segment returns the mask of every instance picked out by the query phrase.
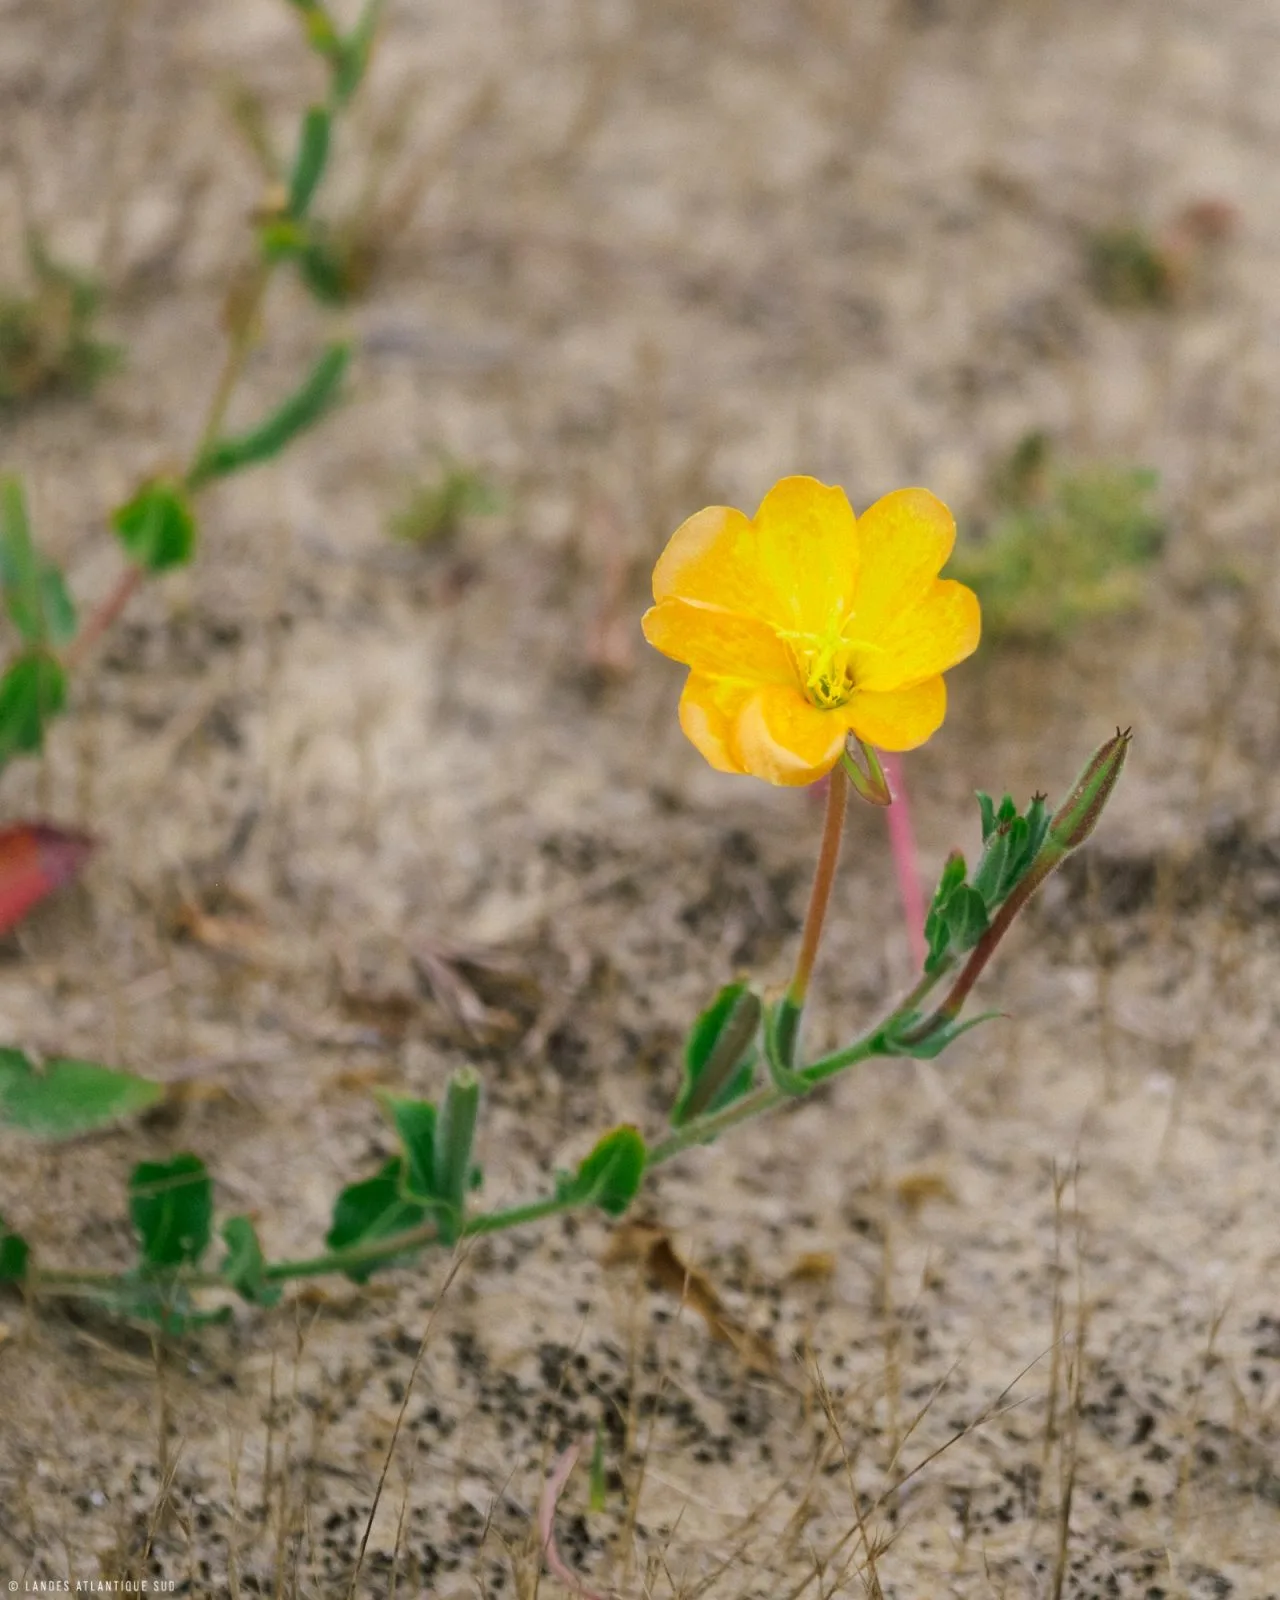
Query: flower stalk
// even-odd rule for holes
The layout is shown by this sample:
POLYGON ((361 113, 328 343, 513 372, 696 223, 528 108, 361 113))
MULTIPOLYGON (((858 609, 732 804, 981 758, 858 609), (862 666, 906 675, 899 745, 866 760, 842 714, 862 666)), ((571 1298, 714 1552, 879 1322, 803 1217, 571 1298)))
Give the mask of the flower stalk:
POLYGON ((918 1045, 956 1021, 980 975, 1014 920, 1052 871, 1090 836, 1122 773, 1132 735, 1131 729, 1119 730, 1095 752, 1078 777, 1069 794, 1053 814, 1043 844, 1025 874, 1015 886, 970 954, 950 991, 934 1012, 901 1035, 901 1043, 918 1045))

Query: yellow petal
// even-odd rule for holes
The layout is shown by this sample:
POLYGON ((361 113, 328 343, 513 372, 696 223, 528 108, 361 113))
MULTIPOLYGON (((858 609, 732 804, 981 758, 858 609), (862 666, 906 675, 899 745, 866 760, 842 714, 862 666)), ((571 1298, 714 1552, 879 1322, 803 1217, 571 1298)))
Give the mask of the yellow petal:
POLYGON ((838 713, 846 727, 867 743, 890 752, 904 751, 922 745, 944 721, 947 700, 944 679, 936 675, 911 687, 882 692, 857 690, 838 713))
POLYGON ((738 710, 751 691, 726 685, 692 671, 687 680, 679 705, 679 719, 682 730, 707 761, 717 770, 739 774, 744 770, 738 763, 730 742, 732 722, 738 710))
POLYGON ((642 628, 647 641, 661 652, 704 674, 751 683, 795 683, 795 672, 787 648, 765 624, 745 616, 706 608, 677 599, 665 599, 643 615, 642 628))
POLYGON ((839 758, 845 742, 847 726, 840 715, 814 707, 795 688, 767 686, 754 692, 745 700, 732 723, 729 742, 741 769, 775 784, 791 786, 808 785, 828 773, 839 758))
POLYGON ((978 599, 970 589, 953 580, 934 580, 919 597, 909 602, 890 619, 882 631, 872 632, 868 648, 855 651, 854 674, 859 690, 883 691, 906 687, 944 672, 972 653, 980 640, 981 620, 978 599))
POLYGON ((864 512, 857 522, 859 566, 851 633, 859 637, 876 639, 881 628, 892 622, 897 613, 927 589, 949 557, 955 540, 955 522, 946 505, 924 489, 903 489, 884 496, 864 512))
POLYGON ((653 572, 653 594, 656 602, 677 598, 748 616, 764 616, 755 531, 746 515, 729 507, 712 506, 689 517, 672 535, 653 572))
POLYGON ((858 563, 858 546, 854 516, 843 488, 827 486, 810 477, 796 476, 782 479, 767 493, 754 518, 760 578, 771 593, 771 610, 759 613, 787 628, 818 632, 838 622, 853 604, 858 563))

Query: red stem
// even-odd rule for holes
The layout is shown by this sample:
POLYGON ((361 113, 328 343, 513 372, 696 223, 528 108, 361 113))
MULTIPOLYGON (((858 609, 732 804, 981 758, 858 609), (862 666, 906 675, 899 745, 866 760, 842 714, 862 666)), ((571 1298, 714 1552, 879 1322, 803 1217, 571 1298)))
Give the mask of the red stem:
POLYGON ((823 834, 799 954, 786 998, 798 1009, 803 1006, 820 941, 837 865, 847 805, 849 783, 842 767, 838 766, 831 772, 828 782, 823 834))
POLYGON ((68 670, 74 670, 119 616, 144 580, 145 572, 140 566, 130 565, 121 575, 113 589, 92 614, 67 651, 64 664, 68 670))

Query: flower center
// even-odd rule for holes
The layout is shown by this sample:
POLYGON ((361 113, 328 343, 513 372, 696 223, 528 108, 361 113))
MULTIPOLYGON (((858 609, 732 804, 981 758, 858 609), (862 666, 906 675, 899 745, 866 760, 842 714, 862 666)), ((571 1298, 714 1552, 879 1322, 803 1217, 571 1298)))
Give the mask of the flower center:
POLYGON ((861 642, 849 637, 837 626, 821 632, 793 630, 780 631, 779 635, 790 647, 803 693, 815 707, 824 710, 835 709, 847 703, 856 686, 852 657, 857 649, 866 647, 861 642))

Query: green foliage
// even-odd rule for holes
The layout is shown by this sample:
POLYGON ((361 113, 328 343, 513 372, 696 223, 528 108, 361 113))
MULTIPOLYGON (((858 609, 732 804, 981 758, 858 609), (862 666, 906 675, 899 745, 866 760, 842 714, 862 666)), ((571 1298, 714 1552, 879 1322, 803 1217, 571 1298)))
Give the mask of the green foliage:
POLYGON ((1022 815, 1011 797, 1005 794, 997 808, 991 796, 979 790, 977 797, 981 817, 983 849, 970 883, 964 854, 956 850, 948 857, 926 918, 925 934, 928 951, 923 972, 928 976, 937 973, 952 957, 967 952, 979 942, 997 912, 1034 864, 1046 839, 1050 820, 1043 795, 1035 795, 1022 815))
POLYGON ((339 50, 332 56, 333 72, 333 96, 338 105, 344 104, 356 93, 366 71, 385 0, 366 0, 356 24, 341 40, 339 50))
POLYGON ((1086 246, 1086 266, 1090 286, 1099 300, 1110 306, 1121 309, 1167 308, 1175 298, 1176 276, 1167 253, 1144 229, 1131 225, 1118 225, 1097 230, 1089 236, 1086 246))
POLYGON ((630 1125, 621 1125, 604 1134, 573 1174, 557 1173, 556 1196, 562 1203, 576 1205, 595 1204, 610 1215, 617 1216, 625 1212, 642 1184, 647 1164, 648 1154, 644 1139, 636 1128, 630 1125))
POLYGON ((607 1507, 607 1477, 605 1463, 604 1440, 604 1428, 598 1424, 595 1431, 588 1478, 589 1486, 588 1504, 591 1511, 595 1513, 603 1512, 607 1507))
POLYGON ((454 1243, 463 1223, 467 1192, 478 1184, 479 1177, 471 1158, 481 1099, 480 1079, 469 1066, 452 1074, 436 1122, 434 1140, 434 1199, 441 1208, 440 1217, 441 1241, 447 1244, 454 1243))
POLYGON ((1153 471, 1123 466, 1094 466, 1070 472, 1053 472, 1042 436, 1029 434, 995 475, 997 510, 984 529, 952 560, 947 573, 972 587, 981 599, 986 634, 1036 641, 1055 640, 1089 618, 1130 608, 1141 597, 1141 569, 1157 556, 1163 544, 1166 525, 1150 502, 1158 480, 1153 471))
POLYGON ((920 1027, 925 1020, 921 1013, 913 1011, 904 1014, 896 1019, 894 1026, 883 1033, 878 1042, 878 1053, 927 1060, 933 1060, 960 1036, 990 1020, 1000 1017, 1002 1012, 989 1011, 963 1021, 954 1019, 940 1020, 921 1037, 911 1038, 912 1030, 920 1027))
POLYGON ((60 1140, 75 1137, 144 1111, 157 1104, 164 1095, 162 1084, 82 1060, 58 1058, 47 1061, 38 1071, 21 1051, 0 1047, 0 1125, 40 1140, 60 1140))
POLYGON ((189 563, 194 553, 196 541, 196 523, 186 492, 180 484, 160 477, 147 483, 127 502, 112 512, 111 519, 127 554, 134 563, 154 574, 189 563))
POLYGON ((69 641, 76 633, 77 614, 60 570, 55 565, 41 560, 33 544, 22 483, 15 476, 0 477, 0 588, 6 613, 26 644, 34 646, 59 646, 69 641))
POLYGON ((30 1258, 30 1249, 26 1240, 9 1229, 4 1219, 0 1216, 0 1283, 20 1283, 26 1276, 30 1258))
POLYGON ((28 238, 28 257, 34 288, 30 295, 0 294, 0 406, 20 404, 61 393, 87 394, 119 360, 118 348, 96 338, 92 331, 99 307, 100 293, 92 280, 54 261, 36 235, 28 238))
POLYGON ((383 1092, 377 1095, 380 1106, 397 1133, 403 1149, 404 1157, 400 1179, 400 1191, 403 1197, 425 1206, 434 1199, 436 1192, 436 1134, 438 1118, 435 1105, 430 1102, 383 1092))
POLYGON ((383 1093, 377 1098, 399 1136, 405 1154, 400 1179, 400 1195, 435 1216, 441 1243, 454 1244, 463 1223, 467 1193, 480 1184, 481 1175, 471 1159, 481 1097, 480 1080, 471 1068, 464 1068, 450 1076, 441 1108, 425 1101, 383 1093))
POLYGON ((339 343, 325 349, 300 387, 257 427, 243 434, 224 437, 211 443, 200 456, 188 476, 188 487, 196 488, 213 478, 230 474, 273 458, 303 432, 312 427, 337 403, 341 383, 350 359, 350 346, 339 343))
POLYGON ((738 982, 723 986, 710 1005, 696 1019, 687 1038, 684 1055, 684 1080, 671 1114, 672 1126, 679 1127, 704 1112, 718 1109, 738 1099, 752 1088, 763 1009, 760 997, 747 982, 738 982))
MULTIPOLYGON (((398 1156, 390 1159, 374 1177, 344 1188, 338 1196, 326 1242, 329 1250, 342 1251, 420 1226, 429 1216, 427 1207, 406 1197, 408 1182, 405 1160, 398 1156)), ((355 1264, 344 1267, 345 1274, 357 1283, 364 1283, 377 1267, 391 1264, 385 1260, 368 1266, 355 1264)))
POLYGON ((933 974, 943 965, 947 957, 951 939, 945 908, 951 896, 965 883, 967 870, 965 859, 961 852, 953 851, 948 857, 926 918, 925 935, 928 951, 924 969, 926 974, 933 974))
POLYGON ((320 0, 289 0, 303 19, 309 46, 328 63, 331 74, 331 93, 335 105, 345 104, 357 90, 366 70, 384 0, 367 0, 354 27, 345 34, 340 31, 328 7, 320 0))
POLYGON ((46 725, 64 709, 66 700, 66 675, 60 663, 52 656, 42 651, 34 651, 18 657, 0 679, 0 766, 17 754, 37 753, 42 749, 46 725))
POLYGON ((132 1170, 129 1186, 130 1213, 138 1239, 144 1273, 196 1266, 210 1243, 213 1211, 212 1182, 202 1161, 193 1154, 181 1153, 167 1163, 141 1162, 132 1170))
POLYGON ((332 127, 332 114, 325 106, 311 106, 304 116, 298 150, 289 182, 288 209, 291 217, 300 218, 305 215, 324 172, 328 157, 332 127))
POLYGON ((312 222, 299 248, 293 252, 299 272, 304 282, 317 299, 329 305, 343 305, 355 297, 363 287, 367 277, 367 267, 363 250, 344 234, 322 223, 312 222))
POLYGON ((987 929, 989 920, 983 898, 976 888, 961 884, 948 899, 942 911, 947 927, 951 947, 957 951, 965 951, 975 946, 987 929))
POLYGON ((265 1277, 265 1260, 255 1227, 247 1216, 232 1216, 223 1225, 220 1233, 228 1251, 220 1266, 220 1273, 226 1283, 250 1303, 266 1306, 276 1305, 281 1296, 281 1289, 265 1277))
POLYGON ((421 545, 444 542, 457 536, 467 518, 491 515, 502 509, 501 497, 483 470, 445 456, 438 480, 428 483, 423 481, 412 488, 402 508, 389 519, 388 530, 394 538, 421 545))

